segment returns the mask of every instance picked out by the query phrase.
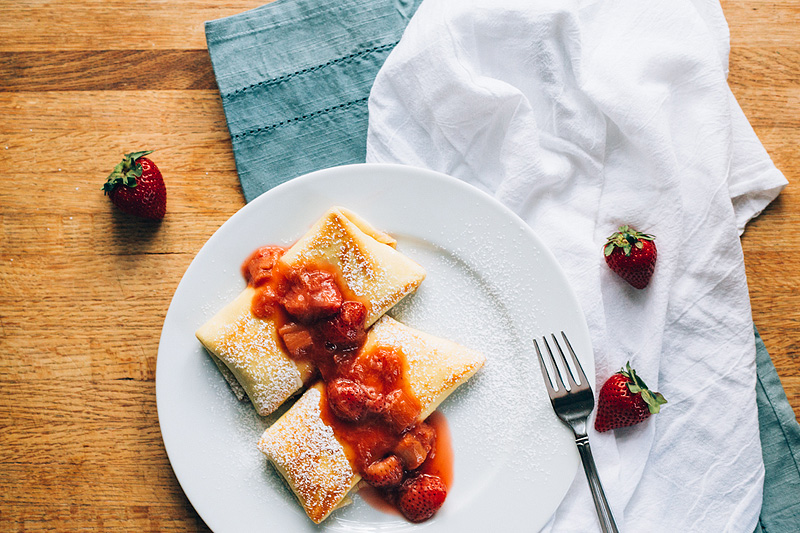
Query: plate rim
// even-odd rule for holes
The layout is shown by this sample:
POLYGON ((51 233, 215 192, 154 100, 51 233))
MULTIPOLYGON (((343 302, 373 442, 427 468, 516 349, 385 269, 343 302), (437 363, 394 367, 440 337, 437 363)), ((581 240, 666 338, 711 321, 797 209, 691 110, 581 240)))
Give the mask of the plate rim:
MULTIPOLYGON (((229 226, 235 226, 240 218, 248 217, 251 211, 261 209, 261 204, 268 202, 274 197, 290 193, 292 189, 305 187, 320 179, 329 179, 331 174, 346 172, 373 172, 379 176, 385 173, 410 173, 424 179, 433 179, 463 190, 466 194, 475 195, 514 221, 536 245, 538 251, 546 256, 546 260, 556 267, 558 275, 563 279, 571 305, 576 311, 581 323, 574 326, 589 339, 589 332, 584 313, 576 294, 558 260, 549 247, 534 231, 531 227, 507 206, 485 191, 476 186, 441 172, 413 166, 389 163, 356 163, 331 167, 311 172, 285 182, 263 193, 241 207, 234 213, 212 233, 190 262, 175 289, 165 316, 160 337, 156 364, 155 381, 156 408, 158 417, 159 429, 170 466, 181 489, 196 512, 209 528, 214 529, 209 522, 208 511, 199 509, 194 496, 195 488, 186 486, 175 466, 170 450, 174 453, 176 449, 168 442, 162 420, 162 408, 164 404, 164 389, 163 380, 159 380, 163 367, 160 363, 162 359, 162 350, 168 333, 166 327, 177 296, 184 282, 205 259, 213 246, 208 244, 219 239, 229 226)), ((581 355, 582 362, 586 357, 590 357, 590 369, 587 373, 591 383, 594 379, 594 354, 581 355)), ((573 461, 575 468, 571 480, 578 471, 578 461, 573 461)), ((568 484, 559 502, 567 495, 568 484)))

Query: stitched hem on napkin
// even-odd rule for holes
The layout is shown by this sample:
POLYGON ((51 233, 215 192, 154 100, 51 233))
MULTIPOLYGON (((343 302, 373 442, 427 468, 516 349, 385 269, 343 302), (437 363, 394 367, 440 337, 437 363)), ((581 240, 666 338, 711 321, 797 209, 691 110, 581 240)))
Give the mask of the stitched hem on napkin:
POLYGON ((207 22, 205 28, 210 57, 219 88, 243 193, 248 202, 272 187, 310 171, 339 165, 364 162, 366 157, 367 101, 377 72, 398 41, 420 0, 382 0, 367 2, 356 0, 280 0, 231 17, 207 22))

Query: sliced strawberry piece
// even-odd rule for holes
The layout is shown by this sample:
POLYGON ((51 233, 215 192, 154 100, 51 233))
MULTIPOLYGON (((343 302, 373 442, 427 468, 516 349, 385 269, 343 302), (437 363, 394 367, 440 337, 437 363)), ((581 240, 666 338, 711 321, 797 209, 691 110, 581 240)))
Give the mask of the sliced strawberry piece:
MULTIPOLYGON (((395 350, 379 348, 371 351, 359 357, 358 365, 361 372, 365 375, 370 376, 371 384, 377 386, 384 392, 388 392, 398 387, 403 371, 403 366, 400 358, 395 350)), ((385 405, 375 405, 378 411, 388 407, 385 405)))
MULTIPOLYGON (((419 406, 405 393, 400 389, 396 389, 382 397, 384 398, 377 410, 389 426, 397 435, 401 434, 414 424, 419 413, 419 406)), ((373 404, 372 409, 377 409, 373 404)))
POLYGON ((315 270, 301 269, 291 272, 287 277, 290 284, 282 302, 286 311, 298 320, 304 323, 311 323, 317 320, 335 315, 341 307, 343 299, 332 274, 323 270, 315 270))
POLYGON ((272 318, 278 311, 280 302, 280 298, 272 287, 268 285, 264 285, 256 293, 253 300, 251 308, 255 316, 265 319, 272 318))
POLYGON ((404 434, 394 451, 400 459, 404 467, 408 470, 413 470, 419 467, 427 458, 434 446, 436 433, 433 427, 423 422, 422 422, 404 434))
POLYGON ((258 287, 271 279, 273 268, 286 249, 280 246, 268 245, 257 249, 244 263, 242 269, 246 282, 254 287, 258 287))
POLYGON ((400 460, 397 455, 390 455, 383 459, 372 463, 362 472, 362 476, 365 481, 371 485, 378 488, 383 488, 396 487, 402 482, 404 471, 400 460))
POLYGON ((368 393, 361 384, 351 380, 343 378, 339 378, 331 381, 327 385, 327 396, 330 407, 333 412, 339 419, 354 422, 359 420, 364 416, 367 411, 370 400, 368 393))
POLYGON ((361 345, 366 337, 366 332, 364 325, 367 314, 366 308, 362 303, 355 301, 344 301, 341 305, 338 314, 320 324, 320 329, 326 341, 333 350, 351 350, 361 345))
POLYGON ((293 322, 284 325, 279 328, 278 332, 290 356, 296 360, 302 360, 310 358, 313 352, 314 346, 314 342, 312 334, 305 326, 293 322))

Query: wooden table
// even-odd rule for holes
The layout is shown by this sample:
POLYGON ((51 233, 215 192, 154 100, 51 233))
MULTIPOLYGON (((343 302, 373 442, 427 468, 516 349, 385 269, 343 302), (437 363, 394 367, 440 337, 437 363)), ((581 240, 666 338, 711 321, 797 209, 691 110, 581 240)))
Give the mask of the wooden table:
MULTIPOLYGON (((122 0, 20 0, 0 4, 0 353, 0 531, 209 531, 182 493, 166 457, 158 426, 154 381, 160 329, 173 293, 187 266, 210 235, 243 204, 221 104, 206 49, 202 22, 256 8, 263 0, 128 1, 122 0), (164 173, 169 191, 168 214, 162 224, 144 222, 119 214, 102 194, 100 186, 123 152, 157 148, 153 156, 164 173)), ((767 149, 791 183, 800 177, 800 5, 793 1, 725 0, 723 6, 731 28, 730 85, 767 149)), ((800 195, 792 185, 748 229, 743 240, 755 320, 774 361, 796 414, 800 411, 800 195)))

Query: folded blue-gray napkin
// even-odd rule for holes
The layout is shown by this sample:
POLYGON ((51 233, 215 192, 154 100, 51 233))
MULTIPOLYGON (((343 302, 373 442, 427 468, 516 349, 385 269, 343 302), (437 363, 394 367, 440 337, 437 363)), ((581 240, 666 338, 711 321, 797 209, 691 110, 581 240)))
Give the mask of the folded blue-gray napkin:
POLYGON ((350 163, 363 163, 366 155, 367 101, 375 76, 386 57, 397 42, 420 1, 382 0, 282 0, 238 15, 206 23, 207 42, 231 137, 237 168, 245 198, 249 201, 274 186, 310 171, 350 163))
POLYGON ((757 399, 762 450, 765 466, 765 476, 763 502, 757 533, 781 533, 800 532, 800 426, 789 403, 767 350, 760 336, 756 330, 757 399))
MULTIPOLYGON (((271 4, 230 17, 206 23, 207 42, 229 129, 238 172, 245 198, 249 201, 280 183, 312 171, 343 164, 364 162, 366 154, 367 102, 372 84, 387 55, 399 40, 407 23, 422 0, 280 0, 271 4)), ((765 467, 764 499, 758 531, 766 533, 800 532, 800 429, 765 346, 756 331, 758 386, 757 395, 760 430, 765 467)))

